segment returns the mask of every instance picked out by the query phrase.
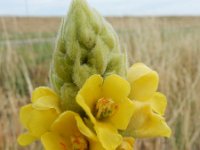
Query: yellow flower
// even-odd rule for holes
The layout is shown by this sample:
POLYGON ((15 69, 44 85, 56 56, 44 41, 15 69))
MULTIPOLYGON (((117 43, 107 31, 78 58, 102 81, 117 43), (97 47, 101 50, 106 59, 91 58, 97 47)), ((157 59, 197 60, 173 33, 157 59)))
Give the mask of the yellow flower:
POLYGON ((129 125, 126 131, 127 135, 131 135, 136 138, 150 138, 157 137, 161 136, 170 137, 171 133, 171 129, 170 129, 162 116, 152 111, 152 109, 151 105, 139 102, 140 101, 133 101, 134 103, 135 109, 134 107, 134 112, 129 125))
POLYGON ((76 98, 77 103, 81 106, 89 117, 94 126, 97 136, 103 147, 107 150, 114 150, 122 143, 122 138, 120 134, 118 134, 118 129, 122 130, 126 129, 133 113, 133 105, 132 101, 127 98, 130 92, 130 87, 129 83, 118 75, 111 75, 105 78, 105 80, 99 75, 93 75, 88 79, 87 79, 85 83, 79 92, 76 98))
POLYGON ((121 145, 115 150, 134 150, 133 147, 134 149, 134 144, 135 140, 131 137, 124 137, 122 142, 121 145))
POLYGON ((130 82, 131 86, 131 91, 129 96, 132 100, 133 98, 134 106, 135 106, 133 116, 132 118, 129 126, 127 132, 134 132, 134 137, 149 137, 164 136, 169 137, 171 133, 170 129, 167 125, 163 117, 167 103, 167 99, 166 98, 162 93, 156 92, 158 88, 158 86, 159 78, 157 73, 141 63, 135 63, 128 71, 128 81, 130 82))
POLYGON ((97 138, 93 132, 86 126, 81 118, 78 114, 71 111, 66 111, 59 116, 52 125, 51 128, 51 132, 46 132, 43 136, 42 134, 41 140, 45 148, 45 150, 104 150, 101 145, 98 141, 97 138))
POLYGON ((60 100, 56 93, 54 92, 50 89, 46 87, 39 87, 33 91, 31 99, 32 103, 24 106, 20 109, 20 120, 23 126, 28 130, 26 133, 22 134, 18 137, 18 143, 23 146, 29 145, 30 144, 34 141, 38 139, 40 139, 41 135, 48 131, 50 127, 53 122, 58 116, 60 112, 59 107, 60 100))

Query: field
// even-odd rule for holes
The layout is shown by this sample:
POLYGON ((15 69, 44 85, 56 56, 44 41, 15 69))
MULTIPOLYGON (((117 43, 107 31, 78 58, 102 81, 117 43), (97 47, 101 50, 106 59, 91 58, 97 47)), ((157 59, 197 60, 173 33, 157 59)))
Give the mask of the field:
MULTIPOLYGON (((200 17, 174 17, 154 18, 150 17, 140 18, 130 18, 132 17, 116 18, 111 17, 107 20, 113 25, 119 36, 122 50, 126 50, 128 54, 130 64, 137 62, 143 62, 152 68, 158 71, 160 78, 159 90, 167 95, 168 103, 166 118, 169 125, 174 133, 170 139, 160 138, 149 140, 148 139, 138 140, 136 146, 136 150, 200 150, 200 145, 199 141, 200 137, 200 49, 200 17)), ((22 130, 18 118, 19 107, 30 102, 30 94, 33 89, 40 85, 49 85, 48 75, 49 66, 54 48, 56 35, 60 24, 61 18, 28 18, 6 17, 1 17, 0 20, 0 149, 5 150, 18 150, 25 149, 29 150, 42 149, 40 145, 36 143, 29 147, 25 148, 20 148, 16 142, 16 138, 22 130)))

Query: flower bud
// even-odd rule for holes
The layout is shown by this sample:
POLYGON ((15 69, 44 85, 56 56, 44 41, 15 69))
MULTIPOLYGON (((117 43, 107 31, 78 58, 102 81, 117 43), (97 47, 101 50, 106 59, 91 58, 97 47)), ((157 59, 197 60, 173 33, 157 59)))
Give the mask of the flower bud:
POLYGON ((51 67, 50 75, 51 83, 53 87, 62 98, 62 104, 64 110, 71 110, 79 112, 80 108, 75 101, 75 97, 78 91, 82 86, 88 77, 94 74, 100 74, 105 77, 109 74, 113 73, 117 74, 121 76, 125 76, 126 70, 125 54, 121 53, 120 48, 118 37, 110 24, 92 8, 90 8, 85 0, 73 0, 69 11, 67 17, 63 19, 58 36, 55 50, 53 56, 53 61, 51 67))

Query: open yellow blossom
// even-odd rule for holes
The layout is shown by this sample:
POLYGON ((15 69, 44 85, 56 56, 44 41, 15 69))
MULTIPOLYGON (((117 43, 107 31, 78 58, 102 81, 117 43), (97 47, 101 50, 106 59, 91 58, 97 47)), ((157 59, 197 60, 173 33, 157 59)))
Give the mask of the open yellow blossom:
POLYGON ((145 65, 141 63, 135 63, 128 71, 128 81, 130 82, 131 86, 131 92, 129 96, 133 101, 135 105, 134 113, 129 126, 127 132, 134 132, 134 137, 151 137, 162 136, 169 137, 171 133, 170 129, 167 125, 162 115, 164 115, 167 104, 167 100, 165 96, 161 93, 157 92, 159 79, 158 74, 145 65))
POLYGON ((18 137, 18 143, 23 146, 29 145, 30 144, 34 141, 38 139, 40 139, 41 135, 48 131, 50 127, 53 122, 58 116, 60 112, 59 107, 60 100, 56 93, 50 89, 46 87, 39 87, 33 91, 31 99, 32 103, 24 106, 20 109, 20 121, 27 131, 28 130, 26 133, 22 134, 18 137))
POLYGON ((104 150, 100 143, 97 139, 96 135, 85 125, 79 114, 75 113, 71 111, 66 111, 59 116, 52 125, 51 127, 51 131, 50 132, 46 132, 41 138, 42 143, 44 146, 45 150, 104 150))
POLYGON ((85 83, 79 92, 76 98, 77 103, 81 106, 89 117, 94 126, 97 136, 101 143, 103 147, 107 150, 114 150, 122 143, 122 138, 120 134, 118 134, 118 129, 122 130, 126 129, 133 113, 133 109, 134 107, 132 101, 127 98, 130 92, 130 87, 129 83, 118 75, 113 74, 105 78, 105 80, 99 75, 93 75, 87 79, 85 83))

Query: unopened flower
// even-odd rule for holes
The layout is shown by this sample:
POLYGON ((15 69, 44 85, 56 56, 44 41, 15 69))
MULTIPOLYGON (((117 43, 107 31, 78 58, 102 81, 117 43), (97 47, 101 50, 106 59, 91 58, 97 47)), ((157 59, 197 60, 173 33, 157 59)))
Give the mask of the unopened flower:
POLYGON ((120 51, 120 45, 118 37, 112 26, 94 9, 89 6, 86 0, 73 0, 67 16, 63 20, 57 39, 56 46, 53 57, 50 74, 50 81, 55 91, 61 96, 62 102, 62 108, 65 110, 71 110, 80 113, 82 109, 80 107, 76 102, 76 96, 78 92, 85 82, 91 75, 96 74, 104 75, 113 74, 117 74, 124 77, 126 76, 126 62, 125 53, 120 51))

